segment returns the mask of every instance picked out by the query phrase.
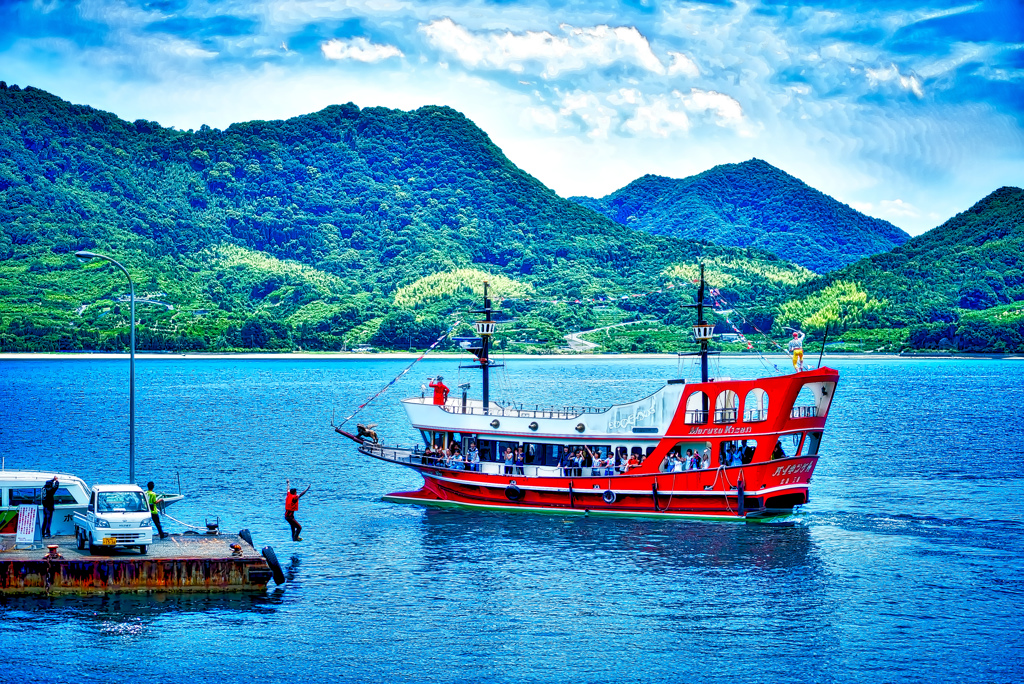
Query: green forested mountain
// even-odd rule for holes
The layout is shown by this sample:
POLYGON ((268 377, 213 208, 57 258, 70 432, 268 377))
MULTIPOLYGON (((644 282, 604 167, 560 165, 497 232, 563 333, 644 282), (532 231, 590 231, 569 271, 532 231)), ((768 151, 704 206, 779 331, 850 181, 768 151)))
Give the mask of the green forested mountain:
POLYGON ((885 254, 874 255, 798 287, 793 299, 782 307, 781 318, 820 327, 829 322, 877 327, 906 328, 906 345, 913 348, 953 347, 973 351, 1024 351, 1024 189, 1004 186, 948 221, 885 254))
POLYGON ((732 280, 722 290, 736 300, 776 301, 812 274, 765 252, 646 234, 618 224, 556 194, 513 165, 477 126, 451 108, 427 107, 411 112, 341 105, 284 121, 253 121, 218 130, 179 131, 142 119, 131 123, 87 106, 72 105, 42 90, 0 84, 0 349, 123 348, 128 336, 124 278, 110 267, 80 266, 71 255, 81 249, 107 253, 125 264, 136 278, 141 349, 338 348, 360 342, 393 347, 424 346, 444 328, 445 316, 469 303, 476 280, 488 277, 518 299, 509 306, 518 323, 508 326, 508 342, 555 346, 563 333, 633 316, 659 316, 667 324, 682 323, 676 304, 683 289, 628 304, 593 307, 552 304, 551 299, 613 298, 658 288, 699 257, 729 264, 732 280))
POLYGON ((572 199, 609 217, 618 223, 658 235, 667 235, 740 247, 752 246, 770 252, 818 273, 825 273, 869 255, 885 252, 906 241, 909 235, 886 221, 869 217, 810 187, 798 179, 761 160, 752 159, 744 163, 720 165, 694 176, 678 180, 649 174, 601 199, 577 197, 572 199))

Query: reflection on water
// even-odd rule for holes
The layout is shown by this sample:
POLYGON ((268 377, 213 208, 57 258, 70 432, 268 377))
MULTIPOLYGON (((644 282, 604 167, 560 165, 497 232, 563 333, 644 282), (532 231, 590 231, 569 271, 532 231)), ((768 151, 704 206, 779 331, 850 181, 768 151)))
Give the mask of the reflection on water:
MULTIPOLYGON (((138 474, 173 490, 179 477, 187 498, 174 507, 174 517, 195 523, 219 515, 224 530, 251 529, 257 548, 271 544, 286 566, 287 585, 259 595, 168 595, 0 599, 0 645, 17 654, 17 681, 245 681, 531 682, 696 681, 1021 681, 1022 649, 1016 617, 1024 589, 1024 520, 1017 489, 1024 474, 1023 429, 1007 408, 1024 403, 1017 363, 835 361, 842 375, 808 505, 792 528, 425 509, 382 502, 382 493, 418 487, 417 475, 363 457, 329 429, 331 414, 346 415, 408 362, 225 361, 143 361, 137 370, 138 474), (313 486, 299 507, 305 542, 291 543, 283 514, 285 478, 313 486), (980 435, 1002 446, 971 459, 980 435), (955 397, 942 389, 960 383, 955 397)), ((96 483, 124 477, 127 443, 124 363, 106 361, 50 362, 0 362, 0 452, 8 467, 61 469, 96 483)), ((507 366, 500 385, 519 388, 523 403, 603 405, 648 394, 676 372, 676 361, 572 360, 528 360, 507 366)), ((415 441, 399 405, 401 388, 386 393, 362 415, 389 441, 415 441)), ((415 372, 459 379, 456 360, 426 360, 415 372)), ((726 361, 734 378, 758 373, 757 360, 726 361)))

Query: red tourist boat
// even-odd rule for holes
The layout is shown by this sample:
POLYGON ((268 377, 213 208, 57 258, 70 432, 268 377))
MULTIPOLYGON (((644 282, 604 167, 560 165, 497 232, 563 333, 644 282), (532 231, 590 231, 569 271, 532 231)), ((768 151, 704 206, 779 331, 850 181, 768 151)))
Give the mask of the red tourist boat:
POLYGON ((404 448, 378 445, 376 434, 362 428, 357 436, 336 427, 337 431, 359 443, 359 451, 374 458, 414 469, 424 478, 420 490, 387 494, 384 500, 425 505, 573 514, 647 516, 730 521, 761 521, 791 514, 794 508, 808 502, 810 482, 816 466, 827 415, 839 377, 836 370, 825 367, 780 376, 746 380, 708 377, 708 344, 715 326, 705 323, 703 268, 695 307, 698 321, 693 330, 700 347, 701 382, 670 380, 650 396, 609 407, 522 408, 489 400, 489 349, 496 324, 485 284, 482 319, 474 324, 479 337, 470 348, 483 375, 483 400, 454 397, 438 388, 434 396, 408 398, 402 402, 410 421, 422 434, 423 446, 404 448))

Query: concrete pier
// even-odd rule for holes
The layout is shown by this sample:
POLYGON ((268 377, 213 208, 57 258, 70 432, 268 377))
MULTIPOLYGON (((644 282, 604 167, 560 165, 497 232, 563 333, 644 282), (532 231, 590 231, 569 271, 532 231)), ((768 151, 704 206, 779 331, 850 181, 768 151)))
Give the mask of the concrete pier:
MULTIPOLYGON (((92 556, 88 551, 77 551, 74 536, 55 537, 44 541, 44 549, 0 550, 0 594, 80 594, 126 592, 211 592, 264 590, 273 574, 265 558, 240 536, 222 535, 172 535, 149 546, 148 554, 142 555, 135 549, 104 551, 92 556), (56 544, 63 559, 45 559, 48 544, 56 544), (242 555, 234 557, 231 544, 241 545, 242 555)), ((4 535, 8 540, 1 543, 13 547, 13 536, 4 535)))

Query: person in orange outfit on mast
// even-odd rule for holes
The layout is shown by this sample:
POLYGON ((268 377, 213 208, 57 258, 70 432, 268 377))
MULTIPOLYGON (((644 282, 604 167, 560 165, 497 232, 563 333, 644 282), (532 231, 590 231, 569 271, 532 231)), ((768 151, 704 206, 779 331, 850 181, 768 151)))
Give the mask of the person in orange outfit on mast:
POLYGON ((436 405, 443 405, 447 399, 450 391, 448 387, 442 383, 443 377, 438 375, 435 379, 431 379, 429 386, 434 389, 433 402, 436 405))

